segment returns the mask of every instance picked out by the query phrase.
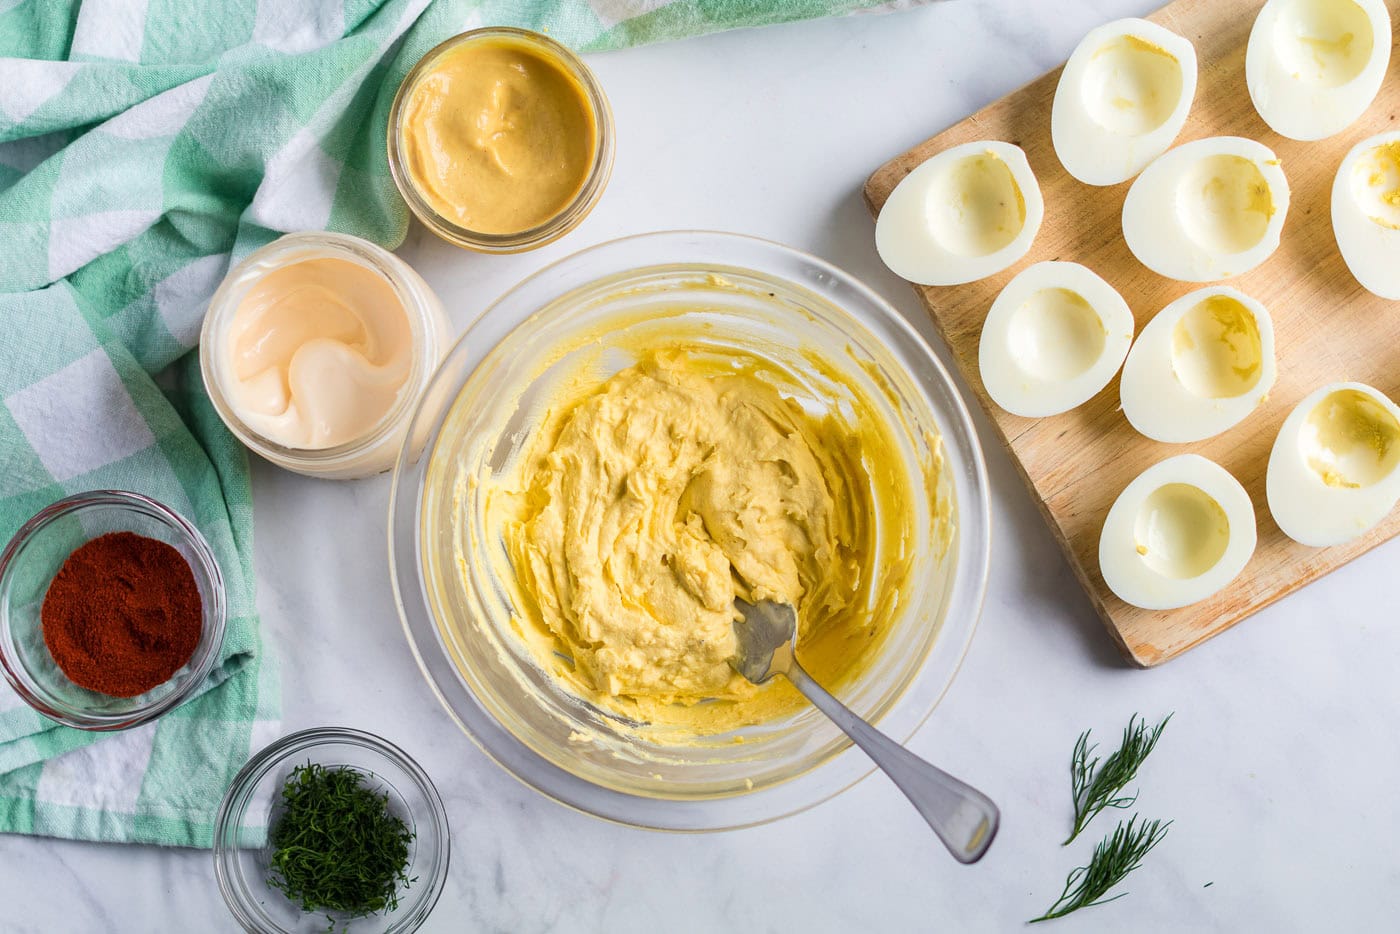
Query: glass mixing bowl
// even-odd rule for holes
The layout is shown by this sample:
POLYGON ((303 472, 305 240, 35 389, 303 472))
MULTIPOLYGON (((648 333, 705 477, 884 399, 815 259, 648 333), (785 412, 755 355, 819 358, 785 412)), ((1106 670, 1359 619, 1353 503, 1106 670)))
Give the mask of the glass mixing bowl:
MULTIPOLYGON (((626 327, 628 348, 683 330, 687 338, 767 356, 800 373, 808 352, 837 367, 883 409, 913 482, 916 541, 911 585, 873 661, 837 692, 846 704, 896 739, 905 740, 925 720, 952 681, 974 631, 988 575, 989 515, 985 466, 969 416, 945 369, 910 325, 872 290, 820 259, 768 241, 712 232, 664 232, 621 239, 574 254, 525 280, 484 313, 449 354, 423 396, 395 471, 390 510, 390 565, 405 632, 424 675, 454 719, 487 754, 524 783, 569 806, 622 823, 678 831, 718 830, 760 823, 810 807, 850 786, 873 769, 868 759, 813 707, 686 745, 662 744, 555 684, 512 631, 511 587, 493 569, 509 567, 500 530, 484 526, 483 488, 509 468, 556 388, 585 364, 599 382, 635 361, 611 327, 626 327)), ((829 399, 799 399, 819 411, 832 408, 829 399)))

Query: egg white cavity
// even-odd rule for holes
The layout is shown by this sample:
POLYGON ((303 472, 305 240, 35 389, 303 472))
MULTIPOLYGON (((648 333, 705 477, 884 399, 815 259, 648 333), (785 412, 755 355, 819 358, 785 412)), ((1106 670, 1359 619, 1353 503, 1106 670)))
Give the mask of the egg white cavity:
POLYGON ((1155 159, 1134 181, 1123 204, 1122 227, 1125 241, 1136 258, 1154 272, 1172 279, 1199 282, 1223 280, 1246 272, 1264 262, 1277 249, 1289 203, 1288 182, 1273 152, 1258 142, 1236 137, 1213 137, 1184 144, 1155 159))
POLYGON ((1150 610, 1171 609, 1195 603, 1220 591, 1241 572, 1256 548, 1257 533, 1252 503, 1241 485, 1218 464, 1197 455, 1187 454, 1167 459, 1145 470, 1120 493, 1110 510, 1102 529, 1099 550, 1100 569, 1109 588, 1126 603, 1150 610))
POLYGON ((1317 390, 1299 402, 1281 426, 1269 459, 1266 487, 1270 510, 1282 531, 1300 544, 1317 547, 1341 544, 1360 536, 1384 519, 1400 498, 1400 408, 1376 389, 1359 383, 1335 383, 1317 390))
POLYGON ((1185 295, 1158 312, 1144 328, 1125 360, 1119 388, 1123 414, 1138 432, 1151 439, 1169 443, 1189 443, 1212 437, 1240 423, 1265 400, 1278 375, 1272 318, 1263 304, 1239 291, 1226 286, 1209 286, 1185 295))
POLYGON ((1246 81, 1251 98, 1262 119, 1280 135, 1307 142, 1338 134, 1362 115, 1376 97, 1388 66, 1391 48, 1390 16, 1383 0, 1270 0, 1261 9, 1252 28, 1246 51, 1246 81))
POLYGON ((1217 564, 1227 549, 1230 537, 1229 520, 1219 502, 1198 486, 1182 482, 1175 482, 1156 488, 1141 502, 1134 519, 1135 550, 1148 568, 1162 577, 1184 580, 1204 574, 1217 564))
POLYGON ((893 189, 876 222, 876 248, 884 263, 899 276, 922 285, 943 286, 960 284, 991 276, 1013 264, 1027 253, 1044 217, 1044 205, 1038 185, 1021 148, 999 141, 980 141, 949 148, 920 164, 893 189))
POLYGON ((1393 131, 1369 138, 1357 144, 1343 160, 1334 179, 1331 202, 1332 225, 1339 250, 1353 275, 1364 288, 1380 297, 1393 300, 1400 299, 1400 245, 1400 131, 1393 131))
POLYGON ((1006 411, 1025 417, 1042 417, 1066 412, 1091 398, 1108 384, 1128 352, 1134 329, 1133 315, 1117 290, 1080 263, 1044 262, 1027 267, 1006 285, 991 306, 983 326, 979 347, 979 370, 988 395, 1006 411))
POLYGON ((1354 389, 1341 389, 1328 394, 1313 407, 1303 422, 1299 440, 1300 451, 1308 465, 1328 486, 1355 489, 1374 486, 1393 474, 1400 459, 1400 422, 1381 402, 1370 395, 1354 389))
POLYGON ((1052 287, 1039 290, 1028 298, 1013 314, 1008 326, 1008 343, 1013 360, 1028 375, 1047 381, 1071 380, 1083 374, 1102 355, 1106 334, 1100 315, 1082 295, 1066 288, 1052 287))
POLYGON ((1217 292, 1188 306, 1188 310, 1176 321, 1172 329, 1171 362, 1173 371, 1185 389, 1196 397, 1204 399, 1225 399, 1241 397, 1258 388, 1262 379, 1264 350, 1259 321, 1266 317, 1249 307, 1248 301, 1223 292, 1217 292))
POLYGON ((1091 185, 1112 185, 1128 180, 1168 149, 1184 125, 1194 97, 1197 80, 1197 57, 1190 41, 1162 27, 1142 19, 1122 19, 1094 29, 1079 43, 1062 71, 1052 107, 1051 131, 1054 150, 1068 174, 1091 185))
POLYGON ((1177 186, 1182 211, 1181 218, 1187 236, 1211 252, 1222 254, 1242 253, 1256 247, 1266 235, 1270 214, 1266 200, 1261 207, 1261 193, 1267 194, 1267 183, 1258 165, 1246 158, 1237 155, 1221 154, 1206 157, 1187 166, 1177 186))

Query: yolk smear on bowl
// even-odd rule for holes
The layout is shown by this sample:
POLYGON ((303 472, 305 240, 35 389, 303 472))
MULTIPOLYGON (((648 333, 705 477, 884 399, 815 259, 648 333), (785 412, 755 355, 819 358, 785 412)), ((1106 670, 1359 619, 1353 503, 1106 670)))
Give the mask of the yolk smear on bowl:
POLYGON ((781 390, 792 378, 766 359, 679 345, 656 349, 599 385, 582 386, 553 408, 527 441, 511 486, 492 498, 522 597, 514 625, 540 665, 576 694, 634 721, 670 728, 675 736, 715 734, 794 710, 801 699, 781 678, 757 688, 731 670, 736 598, 789 602, 798 609, 798 658, 819 681, 836 688, 857 675, 872 659, 908 583, 913 529, 911 482, 888 425, 857 392, 829 411, 815 412, 781 390))
POLYGON ((588 180, 598 145, 597 115, 581 83, 560 62, 522 40, 492 36, 463 44, 444 53, 411 89, 400 125, 402 151, 413 186, 438 215, 470 231, 495 235, 520 233, 549 221, 570 206, 588 180))

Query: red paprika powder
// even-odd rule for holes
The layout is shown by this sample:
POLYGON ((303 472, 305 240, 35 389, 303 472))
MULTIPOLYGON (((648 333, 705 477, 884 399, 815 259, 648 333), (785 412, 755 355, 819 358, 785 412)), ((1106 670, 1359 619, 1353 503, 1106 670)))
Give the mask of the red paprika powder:
POLYGON ((202 626, 202 602, 192 570, 179 551, 167 543, 126 531, 99 536, 72 552, 50 584, 40 611, 44 641, 56 664, 72 682, 91 690, 118 698, 141 695, 167 680, 191 658, 198 644, 202 626))

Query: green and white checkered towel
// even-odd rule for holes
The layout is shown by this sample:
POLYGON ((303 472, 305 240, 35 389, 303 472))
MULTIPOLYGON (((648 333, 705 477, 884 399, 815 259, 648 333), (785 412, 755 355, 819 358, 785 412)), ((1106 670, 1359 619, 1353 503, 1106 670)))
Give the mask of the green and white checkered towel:
POLYGON ((80 489, 122 488, 150 494, 194 521, 211 543, 226 578, 230 616, 221 663, 202 694, 156 723, 119 734, 92 734, 55 726, 0 684, 0 830, 84 839, 210 846, 213 814, 228 782, 249 753, 278 732, 277 672, 260 638, 254 603, 251 505, 246 455, 219 422, 203 393, 193 348, 208 299, 232 261, 283 232, 321 227, 348 232, 394 247, 405 237, 408 216, 389 179, 383 138, 395 86, 420 54, 451 34, 486 23, 532 27, 584 51, 875 7, 879 0, 128 0, 0 0, 0 541, 44 505, 80 489))

